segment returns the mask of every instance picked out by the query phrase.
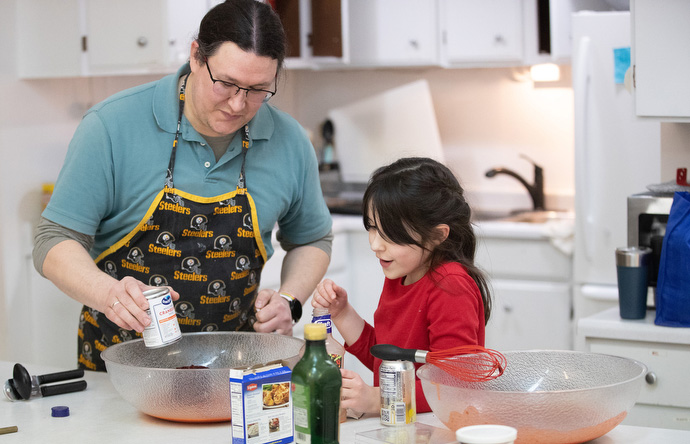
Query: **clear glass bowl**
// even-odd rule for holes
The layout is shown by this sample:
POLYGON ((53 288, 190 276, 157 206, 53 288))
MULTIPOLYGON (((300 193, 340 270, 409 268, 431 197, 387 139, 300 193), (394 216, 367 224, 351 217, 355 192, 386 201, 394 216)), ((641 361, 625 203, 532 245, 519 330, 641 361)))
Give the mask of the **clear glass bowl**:
POLYGON ((229 388, 229 369, 267 363, 278 360, 291 368, 297 363, 305 341, 293 337, 274 334, 243 332, 202 332, 182 334, 182 340, 167 346, 153 349, 147 348, 141 339, 126 342, 109 347, 101 354, 111 381, 118 392, 126 401, 143 413, 166 420, 185 422, 211 422, 230 421, 231 411, 229 388), (200 369, 179 369, 193 365, 208 367, 200 369))
MULTIPOLYGON (((449 374, 435 366, 426 363, 416 372, 421 380, 424 394, 436 416, 450 429, 454 431, 462 427, 480 424, 498 424, 511 426, 519 430, 515 443, 548 444, 582 443, 606 434, 623 420, 639 395, 647 370, 645 365, 635 360, 609 355, 571 351, 536 350, 503 352, 508 362, 503 375, 489 382, 467 382, 449 374)), ((466 359, 471 361, 473 357, 467 354, 466 359)))

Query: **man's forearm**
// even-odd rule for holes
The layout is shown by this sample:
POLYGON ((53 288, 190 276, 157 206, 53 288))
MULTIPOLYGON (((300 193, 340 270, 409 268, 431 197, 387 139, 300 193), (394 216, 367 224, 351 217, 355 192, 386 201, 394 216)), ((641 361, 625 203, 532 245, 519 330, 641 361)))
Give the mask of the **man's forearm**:
POLYGON ((116 280, 110 276, 98 269, 90 255, 81 244, 73 240, 64 240, 50 249, 43 263, 43 274, 57 286, 61 291, 81 303, 102 312, 106 307, 107 292, 97 290, 109 288, 116 280))
POLYGON ((330 260, 329 255, 320 248, 309 246, 301 246, 288 251, 282 263, 281 274, 281 282, 280 291, 289 293, 300 301, 304 305, 313 292, 316 286, 324 276, 327 270, 330 260))

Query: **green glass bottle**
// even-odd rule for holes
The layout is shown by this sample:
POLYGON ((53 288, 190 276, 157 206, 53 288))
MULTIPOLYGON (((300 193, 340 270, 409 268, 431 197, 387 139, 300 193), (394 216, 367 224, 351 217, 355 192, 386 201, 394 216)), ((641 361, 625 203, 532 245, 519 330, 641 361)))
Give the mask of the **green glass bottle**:
POLYGON ((304 336, 306 343, 304 355, 295 366, 292 372, 292 377, 295 435, 295 443, 324 444, 339 443, 339 417, 340 393, 342 382, 340 371, 326 350, 325 342, 327 334, 325 324, 306 324, 304 331, 304 336))

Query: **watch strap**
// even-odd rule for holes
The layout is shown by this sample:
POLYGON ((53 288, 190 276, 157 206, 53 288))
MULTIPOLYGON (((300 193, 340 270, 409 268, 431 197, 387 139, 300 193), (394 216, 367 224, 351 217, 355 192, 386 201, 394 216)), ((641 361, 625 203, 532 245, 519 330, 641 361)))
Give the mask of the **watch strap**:
POLYGON ((285 292, 280 292, 279 295, 288 301, 290 308, 293 322, 297 323, 300 319, 302 314, 302 306, 301 302, 296 298, 290 294, 285 292))
POLYGON ((296 298, 288 293, 282 292, 278 294, 289 302, 296 300, 296 298))

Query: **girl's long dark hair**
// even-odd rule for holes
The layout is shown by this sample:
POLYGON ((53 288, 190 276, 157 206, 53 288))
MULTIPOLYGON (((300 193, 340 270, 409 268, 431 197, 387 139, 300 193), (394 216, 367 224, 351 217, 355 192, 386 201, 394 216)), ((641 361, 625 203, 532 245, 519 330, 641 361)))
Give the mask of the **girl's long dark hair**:
POLYGON ((389 165, 377 169, 371 177, 364 195, 363 204, 364 225, 367 230, 376 224, 369 218, 376 214, 379 232, 389 241, 401 245, 414 245, 430 251, 429 266, 432 271, 445 262, 457 262, 463 265, 480 290, 484 305, 485 323, 489 319, 492 305, 490 291, 485 274, 474 264, 477 242, 471 222, 471 210, 464 197, 464 191, 453 173, 444 165, 430 158, 409 157, 400 159, 389 165), (446 224, 450 228, 448 238, 431 250, 427 248, 438 235, 436 228, 439 224, 446 224))

